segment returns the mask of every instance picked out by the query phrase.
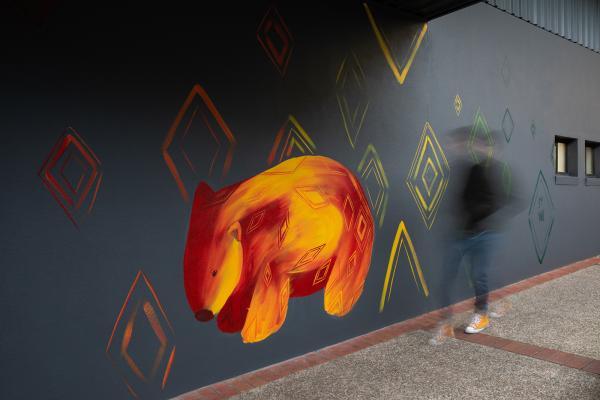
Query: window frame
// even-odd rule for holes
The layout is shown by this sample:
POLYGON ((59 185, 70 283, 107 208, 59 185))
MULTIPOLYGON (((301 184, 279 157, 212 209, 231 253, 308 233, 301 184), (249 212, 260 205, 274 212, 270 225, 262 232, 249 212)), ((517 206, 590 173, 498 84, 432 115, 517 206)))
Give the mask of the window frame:
POLYGON ((579 138, 562 135, 554 135, 554 165, 555 183, 558 185, 577 185, 579 182, 578 174, 579 176, 579 138), (558 147, 559 149, 558 143, 565 143, 565 172, 558 172, 559 156, 558 147))

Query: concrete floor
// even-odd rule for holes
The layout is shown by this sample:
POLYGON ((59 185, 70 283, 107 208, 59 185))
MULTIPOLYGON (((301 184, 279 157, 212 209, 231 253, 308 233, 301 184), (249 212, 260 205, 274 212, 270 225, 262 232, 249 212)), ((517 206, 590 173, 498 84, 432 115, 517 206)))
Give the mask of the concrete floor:
POLYGON ((508 297, 513 306, 510 312, 500 319, 492 320, 492 325, 485 333, 492 335, 576 354, 600 360, 600 265, 596 265, 540 285, 508 297))
POLYGON ((600 396, 600 377, 556 364, 458 340, 452 339, 439 346, 428 345, 429 333, 418 331, 321 365, 305 370, 245 393, 233 398, 240 399, 422 399, 588 399, 598 400, 600 396))
MULTIPOLYGON (((430 333, 418 331, 297 373, 234 397, 241 400, 254 399, 469 399, 477 398, 492 399, 600 399, 600 376, 549 362, 450 338, 440 346, 429 346, 430 333)), ((504 317, 495 320, 485 333, 563 351, 600 359, 600 266, 593 266, 509 297, 512 308, 504 317)), ((456 321, 466 320, 467 314, 457 316, 456 321)))

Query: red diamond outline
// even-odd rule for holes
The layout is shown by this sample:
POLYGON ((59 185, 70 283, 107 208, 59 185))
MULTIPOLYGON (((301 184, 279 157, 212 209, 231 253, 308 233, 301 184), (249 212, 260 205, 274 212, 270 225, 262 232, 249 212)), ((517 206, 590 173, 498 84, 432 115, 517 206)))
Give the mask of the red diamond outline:
POLYGON ((71 151, 69 153, 62 165, 60 169, 60 176, 62 180, 66 183, 68 188, 73 194, 77 194, 88 170, 84 164, 80 157, 75 157, 71 151), (73 160, 78 163, 83 168, 78 181, 75 188, 69 178, 65 175, 65 171, 67 167, 71 162, 73 160))
POLYGON ((72 127, 67 127, 64 132, 59 138, 39 170, 38 175, 41 179, 44 185, 64 211, 71 222, 78 228, 77 218, 75 212, 79 210, 90 192, 95 182, 95 187, 93 193, 92 198, 86 212, 88 215, 94 207, 98 192, 103 178, 103 174, 100 170, 101 163, 98 158, 92 150, 72 127), (92 169, 90 176, 81 193, 76 200, 68 195, 62 186, 54 175, 52 171, 70 146, 74 146, 87 162, 92 169))
POLYGON ((294 46, 294 40, 285 22, 274 5, 273 5, 266 12, 258 27, 256 35, 261 46, 282 76, 284 76, 290 61, 294 46), (284 45, 284 50, 289 50, 287 53, 278 51, 269 36, 269 30, 273 25, 284 45), (286 38, 283 34, 287 35, 286 38), (280 56, 277 56, 278 52, 280 56))

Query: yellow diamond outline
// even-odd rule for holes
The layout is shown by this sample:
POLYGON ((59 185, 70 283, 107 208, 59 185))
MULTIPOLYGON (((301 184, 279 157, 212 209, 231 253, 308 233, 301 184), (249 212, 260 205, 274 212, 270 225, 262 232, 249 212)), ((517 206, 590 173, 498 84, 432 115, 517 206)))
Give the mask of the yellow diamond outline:
POLYGON ((421 175, 422 180, 428 195, 429 196, 431 196, 431 190, 435 184, 437 178, 439 174, 433 163, 433 161, 431 161, 431 157, 428 157, 426 163, 426 164, 421 175), (426 170, 427 172, 427 167, 431 167, 429 168, 433 170, 434 175, 432 179, 431 180, 431 186, 430 186, 425 178, 426 170))
POLYGON ((353 51, 345 57, 341 64, 336 77, 336 99, 341 113, 345 131, 351 146, 354 149, 367 112, 370 104, 370 100, 366 93, 365 85, 366 81, 364 72, 356 55, 353 51), (350 108, 345 95, 341 92, 345 89, 347 76, 351 71, 358 86, 361 91, 361 101, 354 111, 354 113, 350 112, 350 108), (350 66, 348 59, 353 60, 353 65, 350 66), (358 116, 360 116, 357 124, 356 121, 358 116), (348 67, 350 71, 346 71, 348 67), (362 108, 361 112, 358 111, 362 108))
POLYGON ((418 146, 412 161, 409 173, 406 179, 406 183, 412 196, 416 203, 428 231, 435 221, 441 200, 449 182, 450 167, 443 150, 437 139, 434 131, 429 122, 426 122, 424 126, 418 146), (441 177, 433 196, 424 196, 422 192, 417 185, 419 182, 418 177, 428 148, 433 155, 434 159, 441 177))
POLYGON ((456 94, 454 101, 454 106, 457 117, 459 117, 462 109, 462 101, 460 96, 458 95, 460 94, 456 94))

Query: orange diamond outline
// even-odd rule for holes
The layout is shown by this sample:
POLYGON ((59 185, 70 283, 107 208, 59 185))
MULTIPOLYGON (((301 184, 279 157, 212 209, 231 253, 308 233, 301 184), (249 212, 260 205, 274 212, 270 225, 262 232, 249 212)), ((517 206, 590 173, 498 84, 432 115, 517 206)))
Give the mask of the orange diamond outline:
MULTIPOLYGON (((194 100, 198 95, 221 129, 229 144, 222 171, 222 177, 227 174, 231 166, 234 150, 237 144, 237 141, 214 104, 206 92, 199 84, 195 84, 181 107, 166 136, 161 148, 164 159, 172 175, 175 180, 184 201, 188 202, 190 196, 181 177, 180 173, 169 151, 183 118, 194 100)), ((209 129, 213 135, 215 134, 209 129)))
MULTIPOLYGON (((116 362, 111 355, 111 350, 116 332, 121 322, 124 313, 141 278, 149 291, 163 318, 174 340, 174 330, 152 285, 142 270, 139 270, 131 286, 115 322, 105 350, 107 356, 113 365, 118 370, 116 362)), ((140 300, 129 317, 120 346, 120 354, 132 371, 142 382, 146 382, 145 377, 137 367, 132 358, 128 355, 126 350, 129 345, 133 331, 133 325, 137 311, 142 302, 140 300)), ((167 347, 166 336, 150 303, 145 299, 144 306, 144 312, 154 332, 161 342, 160 357, 156 356, 153 370, 158 368, 164 356, 164 350, 167 347), (150 305, 149 310, 145 305, 150 305)), ((164 391, 172 366, 176 350, 176 346, 173 342, 171 351, 162 376, 160 388, 164 391)), ((127 379, 121 372, 121 376, 131 394, 138 397, 130 382, 127 379)))

